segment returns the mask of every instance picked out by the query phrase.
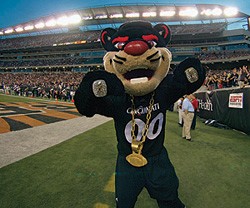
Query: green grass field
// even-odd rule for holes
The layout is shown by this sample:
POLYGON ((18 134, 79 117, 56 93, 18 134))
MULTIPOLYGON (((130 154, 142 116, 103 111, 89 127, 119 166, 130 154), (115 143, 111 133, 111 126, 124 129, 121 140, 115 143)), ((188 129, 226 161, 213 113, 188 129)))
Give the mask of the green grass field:
MULTIPOLYGON (((7 208, 81 208, 115 208, 114 193, 114 182, 113 177, 116 159, 116 141, 114 128, 112 120, 96 128, 75 137, 65 142, 15 163, 0 169, 0 207, 7 208)), ((197 129, 191 132, 193 140, 193 142, 187 142, 181 138, 181 128, 177 123, 177 113, 172 112, 168 112, 167 118, 166 135, 166 139, 165 144, 168 150, 171 160, 174 165, 180 181, 180 197, 188 208, 250 208, 249 194, 250 188, 250 137, 232 130, 219 129, 207 126, 198 119, 197 124, 197 129)), ((157 208, 156 202, 149 197, 148 193, 144 190, 139 198, 135 208, 157 208)))
POLYGON ((0 102, 34 102, 44 100, 44 101, 48 101, 50 99, 44 99, 34 98, 28 97, 18 96, 10 95, 0 94, 0 102))

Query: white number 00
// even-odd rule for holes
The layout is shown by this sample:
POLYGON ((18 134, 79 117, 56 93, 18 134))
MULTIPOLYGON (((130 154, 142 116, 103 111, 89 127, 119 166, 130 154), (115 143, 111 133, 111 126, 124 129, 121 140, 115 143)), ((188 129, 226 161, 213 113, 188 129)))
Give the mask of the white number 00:
MULTIPOLYGON (((162 129, 163 119, 163 113, 160 113, 150 122, 148 132, 148 136, 147 134, 148 139, 152 140, 156 138, 160 133, 162 129), (156 129, 156 124, 158 120, 158 126, 156 129), (156 132, 153 131, 156 130, 156 132)), ((135 140, 140 141, 142 136, 142 132, 145 126, 145 124, 143 120, 137 118, 136 120, 135 118, 135 124, 137 125, 138 129, 138 133, 135 140)), ((131 128, 132 130, 132 121, 130 121, 126 126, 124 131, 127 141, 131 143, 132 141, 131 128)))

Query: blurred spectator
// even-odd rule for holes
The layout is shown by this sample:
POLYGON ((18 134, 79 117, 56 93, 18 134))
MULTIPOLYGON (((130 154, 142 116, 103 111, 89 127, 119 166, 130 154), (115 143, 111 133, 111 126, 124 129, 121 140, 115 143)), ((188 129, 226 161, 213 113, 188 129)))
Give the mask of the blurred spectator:
POLYGON ((237 74, 237 70, 235 67, 232 71, 232 72, 228 79, 229 80, 228 85, 230 87, 234 87, 238 85, 238 80, 239 74, 237 74))
POLYGON ((246 82, 247 76, 249 72, 248 73, 247 66, 242 66, 244 67, 240 67, 239 75, 239 79, 238 82, 240 87, 243 87, 245 82, 246 82))
POLYGON ((193 106, 194 110, 194 115, 191 126, 191 129, 194 130, 196 126, 196 121, 197 113, 199 110, 199 104, 198 100, 197 100, 195 95, 193 94, 190 95, 191 99, 191 102, 193 106))
POLYGON ((242 87, 250 84, 249 82, 250 78, 250 73, 247 66, 244 66, 240 67, 238 68, 240 69, 234 68, 230 71, 229 70, 225 70, 219 69, 221 70, 215 70, 209 69, 207 72, 206 78, 204 84, 206 86, 208 90, 212 90, 224 88, 235 87, 242 87))
POLYGON ((182 103, 184 99, 184 97, 182 97, 178 99, 177 103, 178 117, 178 123, 181 127, 183 125, 182 112, 182 103))
POLYGON ((184 124, 183 122, 182 137, 182 138, 188 140, 186 141, 191 141, 191 133, 190 135, 191 125, 193 120, 194 114, 194 108, 191 102, 191 95, 186 95, 183 101, 182 108, 183 113, 182 115, 184 124))

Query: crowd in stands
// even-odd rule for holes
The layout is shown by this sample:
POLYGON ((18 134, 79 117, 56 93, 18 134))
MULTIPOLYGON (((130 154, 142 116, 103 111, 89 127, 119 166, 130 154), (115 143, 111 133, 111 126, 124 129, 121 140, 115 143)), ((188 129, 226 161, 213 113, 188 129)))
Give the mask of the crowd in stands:
POLYGON ((66 71, 62 72, 47 72, 17 73, 0 73, 0 89, 6 94, 11 94, 21 96, 32 97, 36 97, 61 100, 67 101, 71 101, 78 86, 83 77, 83 73, 79 72, 73 72, 66 71))
POLYGON ((204 83, 208 90, 212 90, 224 88, 235 87, 243 87, 250 84, 250 71, 247 66, 244 66, 240 67, 238 68, 240 69, 234 68, 231 70, 209 70, 207 73, 206 79, 204 83))
POLYGON ((220 23, 202 24, 195 24, 177 25, 170 25, 170 27, 172 34, 176 35, 181 34, 187 34, 208 33, 217 32, 221 32, 226 29, 227 24, 226 22, 222 22, 220 23))
POLYGON ((90 41, 95 41, 99 38, 100 32, 101 31, 85 31, 87 32, 71 33, 56 34, 40 35, 24 37, 12 38, 0 39, 0 46, 1 50, 8 49, 21 49, 39 47, 52 46, 56 44, 64 44, 69 43, 73 44, 74 43, 76 44, 81 42, 82 41, 87 41, 92 42, 90 41))
MULTIPOLYGON (((31 57, 33 56, 23 56, 22 59, 2 59, 0 56, 0 68, 14 68, 47 67, 51 66, 55 67, 56 66, 60 67, 65 66, 72 66, 84 64, 98 64, 102 63, 104 52, 98 54, 93 57, 94 56, 94 52, 89 52, 91 53, 87 56, 82 56, 78 54, 79 55, 71 56, 70 54, 62 55, 63 54, 55 55, 51 54, 42 56, 42 55, 31 57)), ((212 53, 210 52, 195 54, 201 61, 205 61, 222 60, 226 59, 227 60, 236 58, 237 59, 243 58, 245 59, 249 57, 250 57, 250 50, 240 50, 234 51, 236 50, 232 51, 214 52, 212 53)), ((175 61, 176 57, 172 60, 175 61)))
POLYGON ((233 50, 232 51, 228 51, 212 52, 206 52, 198 54, 198 58, 202 61, 220 60, 225 59, 232 59, 241 57, 245 57, 250 56, 250 51, 248 50, 236 50, 238 51, 233 50))
POLYGON ((69 66, 82 64, 89 59, 86 59, 86 58, 78 56, 79 57, 68 57, 64 58, 60 57, 56 58, 49 58, 41 59, 43 58, 35 59, 30 59, 16 60, 0 61, 0 67, 11 67, 16 68, 21 67, 21 68, 33 66, 32 67, 40 66, 44 67, 53 66, 64 66, 71 65, 69 66))
MULTIPOLYGON (((3 93, 8 94, 12 94, 21 96, 34 97, 38 97, 52 99, 62 100, 67 101, 72 101, 75 91, 78 87, 84 75, 85 74, 82 72, 64 71, 50 72, 44 72, 12 73, 8 72, 0 73, 0 88, 3 93)), ((246 65, 241 67, 232 69, 233 70, 208 70, 206 80, 205 78, 204 86, 206 86, 207 90, 212 90, 224 88, 235 87, 243 87, 250 84, 250 71, 246 65)))

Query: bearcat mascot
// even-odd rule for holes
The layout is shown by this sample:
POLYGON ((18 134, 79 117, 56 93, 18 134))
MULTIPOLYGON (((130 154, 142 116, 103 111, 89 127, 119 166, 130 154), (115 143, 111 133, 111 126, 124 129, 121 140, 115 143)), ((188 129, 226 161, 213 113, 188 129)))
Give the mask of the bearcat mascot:
POLYGON ((130 208, 134 207, 138 196, 144 187, 145 187, 152 198, 157 200, 159 208, 183 208, 185 206, 178 197, 178 180, 174 168, 169 159, 164 143, 166 116, 166 112, 173 103, 185 94, 189 94, 197 90, 202 84, 205 78, 205 73, 199 60, 195 58, 190 58, 186 59, 179 64, 172 73, 168 73, 170 68, 171 54, 166 45, 170 40, 171 34, 168 26, 164 24, 158 24, 153 27, 151 23, 142 21, 133 21, 122 24, 118 30, 111 28, 107 28, 102 31, 100 38, 102 45, 107 52, 103 58, 105 71, 96 71, 87 73, 84 77, 74 97, 76 107, 81 114, 91 118, 95 114, 112 117, 114 121, 117 138, 118 157, 117 158, 115 182, 116 196, 116 206, 119 208, 130 208))

